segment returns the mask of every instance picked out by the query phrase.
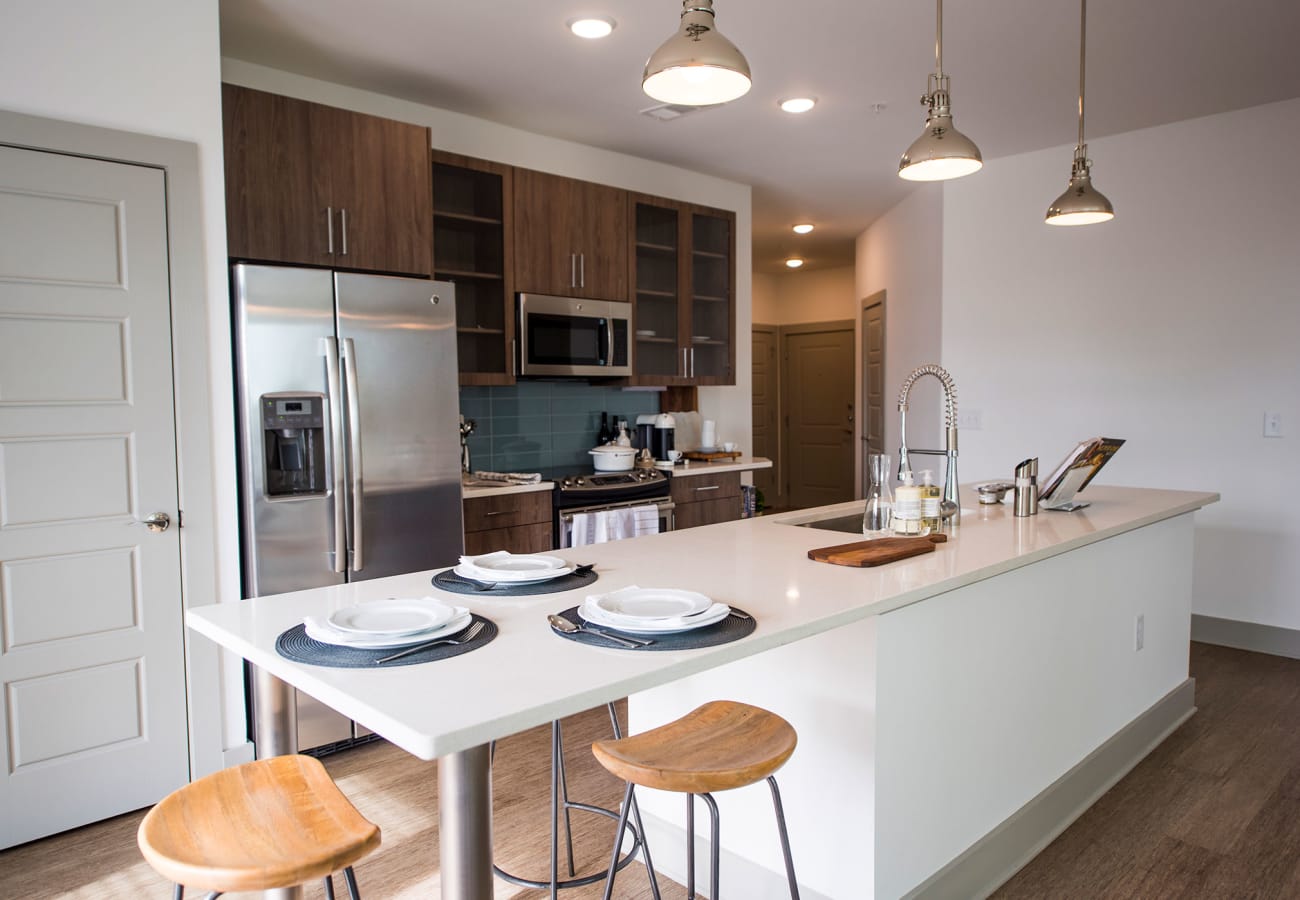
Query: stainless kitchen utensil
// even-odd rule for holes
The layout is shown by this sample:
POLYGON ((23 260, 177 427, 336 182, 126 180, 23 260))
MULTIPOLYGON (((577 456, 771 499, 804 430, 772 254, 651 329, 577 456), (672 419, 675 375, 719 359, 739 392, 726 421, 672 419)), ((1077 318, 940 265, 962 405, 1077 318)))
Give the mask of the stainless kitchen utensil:
POLYGON ((975 488, 979 495, 979 502, 983 505, 994 505, 1002 502, 1006 493, 1014 488, 1014 483, 1000 481, 977 484, 975 488))
POLYGON ((440 645, 457 645, 468 642, 476 638, 484 629, 487 625, 482 621, 476 621, 465 630, 456 635, 431 641, 404 649, 394 654, 375 660, 376 665, 402 658, 420 651, 440 645))
POLYGON ((1038 514, 1038 489, 1037 485, 1038 463, 1038 458, 1031 458, 1023 461, 1016 467, 1015 472, 1014 514, 1018 517, 1023 517, 1038 514))
POLYGON ((615 635, 583 625, 578 625, 557 614, 550 614, 547 618, 551 626, 562 632, 570 634, 580 632, 585 632, 611 641, 632 649, 647 646, 653 642, 652 640, 634 639, 615 635))

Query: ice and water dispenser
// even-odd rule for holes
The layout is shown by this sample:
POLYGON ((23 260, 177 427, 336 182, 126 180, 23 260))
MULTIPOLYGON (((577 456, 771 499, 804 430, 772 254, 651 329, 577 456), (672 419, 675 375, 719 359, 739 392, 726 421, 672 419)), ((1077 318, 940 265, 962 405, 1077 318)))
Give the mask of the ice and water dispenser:
POLYGON ((278 393, 262 395, 261 401, 265 478, 265 491, 268 496, 325 495, 327 491, 325 455, 325 434, 324 396, 320 394, 293 394, 278 393))

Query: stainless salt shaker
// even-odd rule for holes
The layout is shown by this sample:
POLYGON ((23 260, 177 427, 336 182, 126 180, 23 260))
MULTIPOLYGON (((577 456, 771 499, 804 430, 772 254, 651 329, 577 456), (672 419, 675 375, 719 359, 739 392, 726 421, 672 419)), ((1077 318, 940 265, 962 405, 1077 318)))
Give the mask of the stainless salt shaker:
POLYGON ((1036 515, 1038 511, 1038 489, 1037 485, 1038 463, 1037 457, 1022 461, 1015 469, 1014 514, 1018 517, 1036 515))

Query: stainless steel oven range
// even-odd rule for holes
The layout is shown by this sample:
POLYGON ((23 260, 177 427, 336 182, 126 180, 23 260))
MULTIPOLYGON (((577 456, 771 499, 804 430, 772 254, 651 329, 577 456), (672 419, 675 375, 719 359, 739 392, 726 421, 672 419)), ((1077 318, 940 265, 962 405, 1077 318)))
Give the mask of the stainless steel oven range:
POLYGON ((621 508, 632 508, 653 505, 659 512, 659 532, 674 530, 674 504, 671 498, 669 479, 660 470, 639 468, 631 471, 586 473, 557 478, 553 496, 553 521, 555 540, 559 547, 568 546, 567 536, 572 527, 573 515, 581 513, 592 513, 621 508))

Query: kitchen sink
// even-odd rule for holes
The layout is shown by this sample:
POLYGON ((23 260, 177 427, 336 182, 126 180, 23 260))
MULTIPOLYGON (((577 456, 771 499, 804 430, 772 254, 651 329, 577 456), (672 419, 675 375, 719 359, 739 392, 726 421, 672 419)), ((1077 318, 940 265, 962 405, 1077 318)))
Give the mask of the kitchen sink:
POLYGON ((859 511, 848 515, 838 515, 830 518, 798 523, 789 523, 797 526, 862 535, 863 513, 859 511))

